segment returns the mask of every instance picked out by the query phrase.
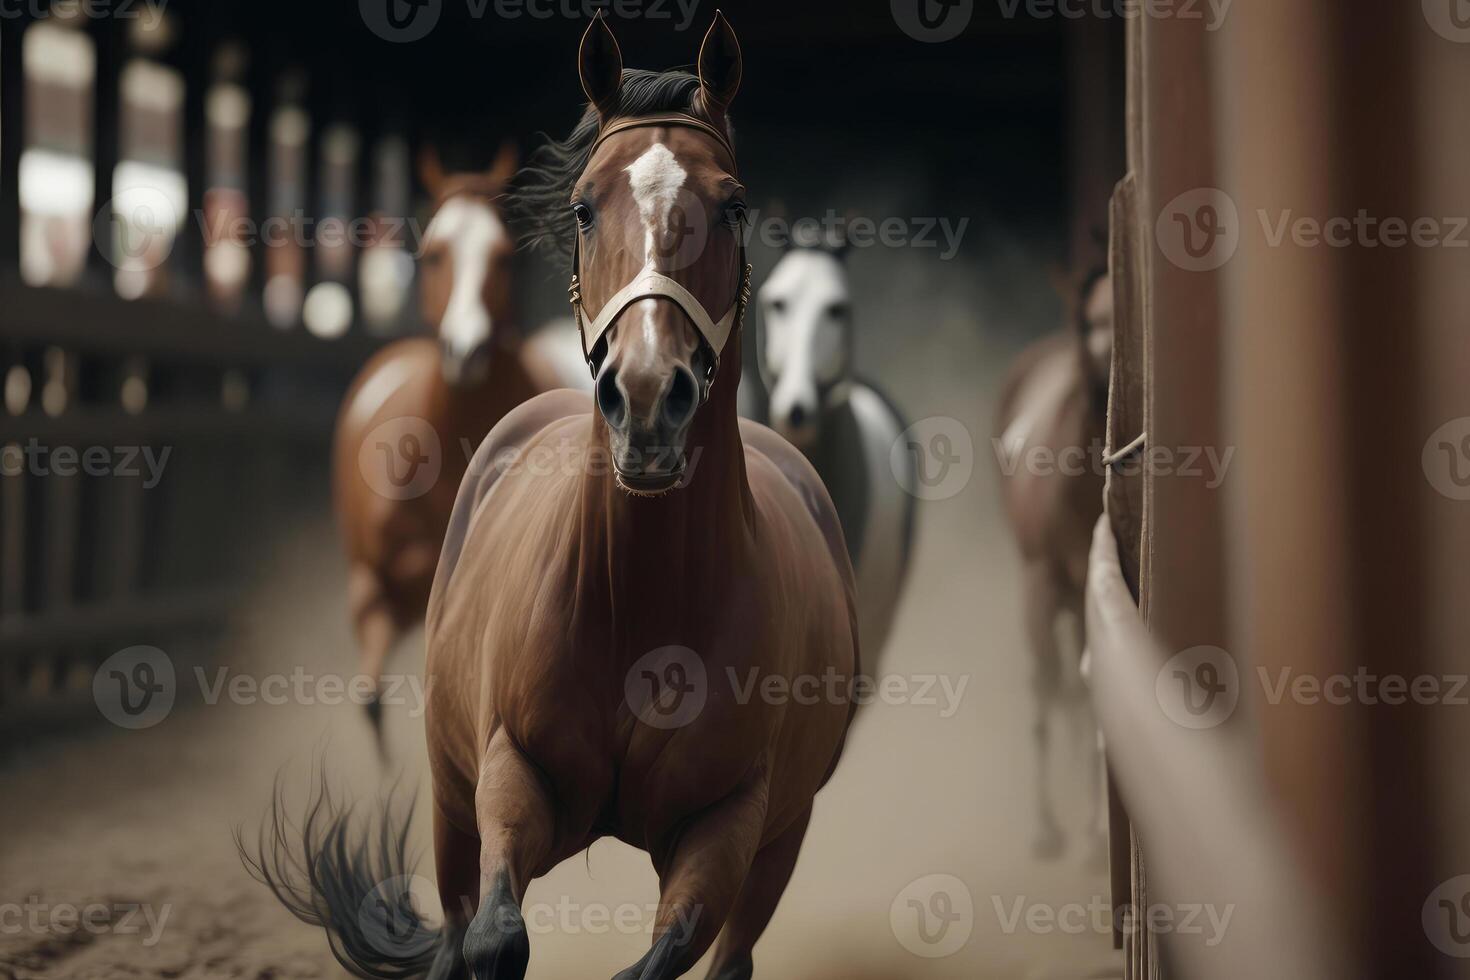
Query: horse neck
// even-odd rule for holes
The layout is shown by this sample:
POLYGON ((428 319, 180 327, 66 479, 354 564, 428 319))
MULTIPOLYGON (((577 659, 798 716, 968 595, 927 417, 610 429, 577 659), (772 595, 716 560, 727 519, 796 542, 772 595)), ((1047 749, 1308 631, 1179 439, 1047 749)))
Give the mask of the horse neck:
POLYGON ((739 332, 730 338, 707 403, 699 409, 686 444, 688 467, 687 485, 658 497, 634 497, 618 486, 610 467, 609 432, 599 412, 593 412, 591 446, 603 465, 589 466, 584 481, 582 525, 584 546, 582 557, 584 581, 602 581, 608 588, 615 621, 637 633, 698 616, 701 605, 725 593, 726 584, 738 573, 751 544, 754 521, 754 503, 748 480, 736 404, 741 360, 739 332))
POLYGON ((1084 387, 1089 411, 1092 415, 1106 417, 1108 404, 1110 379, 1106 376, 1099 376, 1089 351, 1085 335, 1081 331, 1073 330, 1075 354, 1077 358, 1079 374, 1084 387))

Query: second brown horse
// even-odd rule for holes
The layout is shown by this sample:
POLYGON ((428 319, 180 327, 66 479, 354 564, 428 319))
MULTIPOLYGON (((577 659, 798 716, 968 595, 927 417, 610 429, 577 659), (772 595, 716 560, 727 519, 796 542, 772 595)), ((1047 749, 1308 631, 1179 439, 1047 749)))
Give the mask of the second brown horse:
POLYGON ((375 684, 368 712, 382 746, 380 679, 386 660, 399 638, 423 617, 453 503, 472 454, 493 426, 511 409, 541 392, 573 383, 548 343, 524 336, 513 316, 512 265, 514 246, 496 203, 517 166, 515 150, 507 144, 487 171, 445 174, 431 149, 420 156, 420 179, 437 202, 420 247, 419 276, 422 317, 437 336, 403 339, 386 346, 369 361, 350 388, 340 411, 334 439, 333 467, 335 507, 350 567, 350 613, 360 657, 360 671, 375 684))

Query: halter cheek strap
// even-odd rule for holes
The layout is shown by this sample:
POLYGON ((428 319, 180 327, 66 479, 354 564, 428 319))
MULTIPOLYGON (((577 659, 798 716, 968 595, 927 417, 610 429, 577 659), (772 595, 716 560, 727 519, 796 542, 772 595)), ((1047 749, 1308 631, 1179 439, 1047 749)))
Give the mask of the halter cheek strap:
MULTIPOLYGON (((740 284, 735 297, 723 316, 716 320, 688 289, 672 278, 654 270, 645 270, 604 304, 601 310, 589 320, 584 311, 580 281, 580 234, 574 244, 572 275, 568 292, 581 338, 584 355, 594 379, 598 371, 591 354, 618 316, 634 303, 647 298, 663 298, 675 303, 689 318, 713 356, 711 367, 701 386, 701 398, 707 398, 722 353, 731 333, 742 323, 751 292, 752 266, 747 262, 742 229, 737 229, 739 266, 742 271, 740 284)), ((674 113, 619 120, 610 124, 601 131, 589 154, 589 158, 608 137, 628 129, 659 126, 675 126, 699 130, 714 138, 729 154, 733 165, 734 154, 727 137, 714 126, 687 114, 674 113)))

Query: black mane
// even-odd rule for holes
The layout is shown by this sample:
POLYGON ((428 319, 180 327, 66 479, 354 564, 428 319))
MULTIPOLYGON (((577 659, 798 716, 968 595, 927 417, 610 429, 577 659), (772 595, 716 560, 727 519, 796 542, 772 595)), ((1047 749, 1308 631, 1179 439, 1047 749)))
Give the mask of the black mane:
MULTIPOLYGON (((506 213, 519 230, 522 243, 551 257, 570 258, 577 230, 570 208, 570 193, 586 166, 601 125, 598 112, 589 105, 573 132, 564 141, 549 141, 537 149, 517 176, 505 202, 506 213)), ((700 104, 698 76, 682 70, 659 72, 629 69, 623 71, 621 90, 616 115, 634 117, 663 112, 685 112, 707 121, 712 121, 700 104)))

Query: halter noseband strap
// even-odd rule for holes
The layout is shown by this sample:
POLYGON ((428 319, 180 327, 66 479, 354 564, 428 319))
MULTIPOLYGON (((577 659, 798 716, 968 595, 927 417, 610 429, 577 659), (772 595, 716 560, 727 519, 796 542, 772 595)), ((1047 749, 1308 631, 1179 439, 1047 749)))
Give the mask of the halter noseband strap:
MULTIPOLYGON (((701 400, 706 399, 726 343, 734 329, 742 323, 751 290, 752 266, 747 263, 743 235, 738 232, 738 263, 742 271, 741 284, 729 308, 719 320, 715 320, 700 301, 685 287, 670 277, 651 269, 645 270, 609 300, 597 314, 588 320, 583 307, 580 280, 580 233, 575 241, 569 295, 582 341, 584 355, 594 379, 598 371, 591 354, 616 318, 633 303, 646 298, 663 298, 674 302, 690 319, 713 355, 711 368, 701 383, 701 400)), ((681 112, 618 120, 604 127, 589 152, 589 160, 601 144, 612 135, 629 129, 660 126, 696 129, 712 137, 729 153, 733 167, 735 156, 727 136, 716 127, 696 117, 681 112)))

